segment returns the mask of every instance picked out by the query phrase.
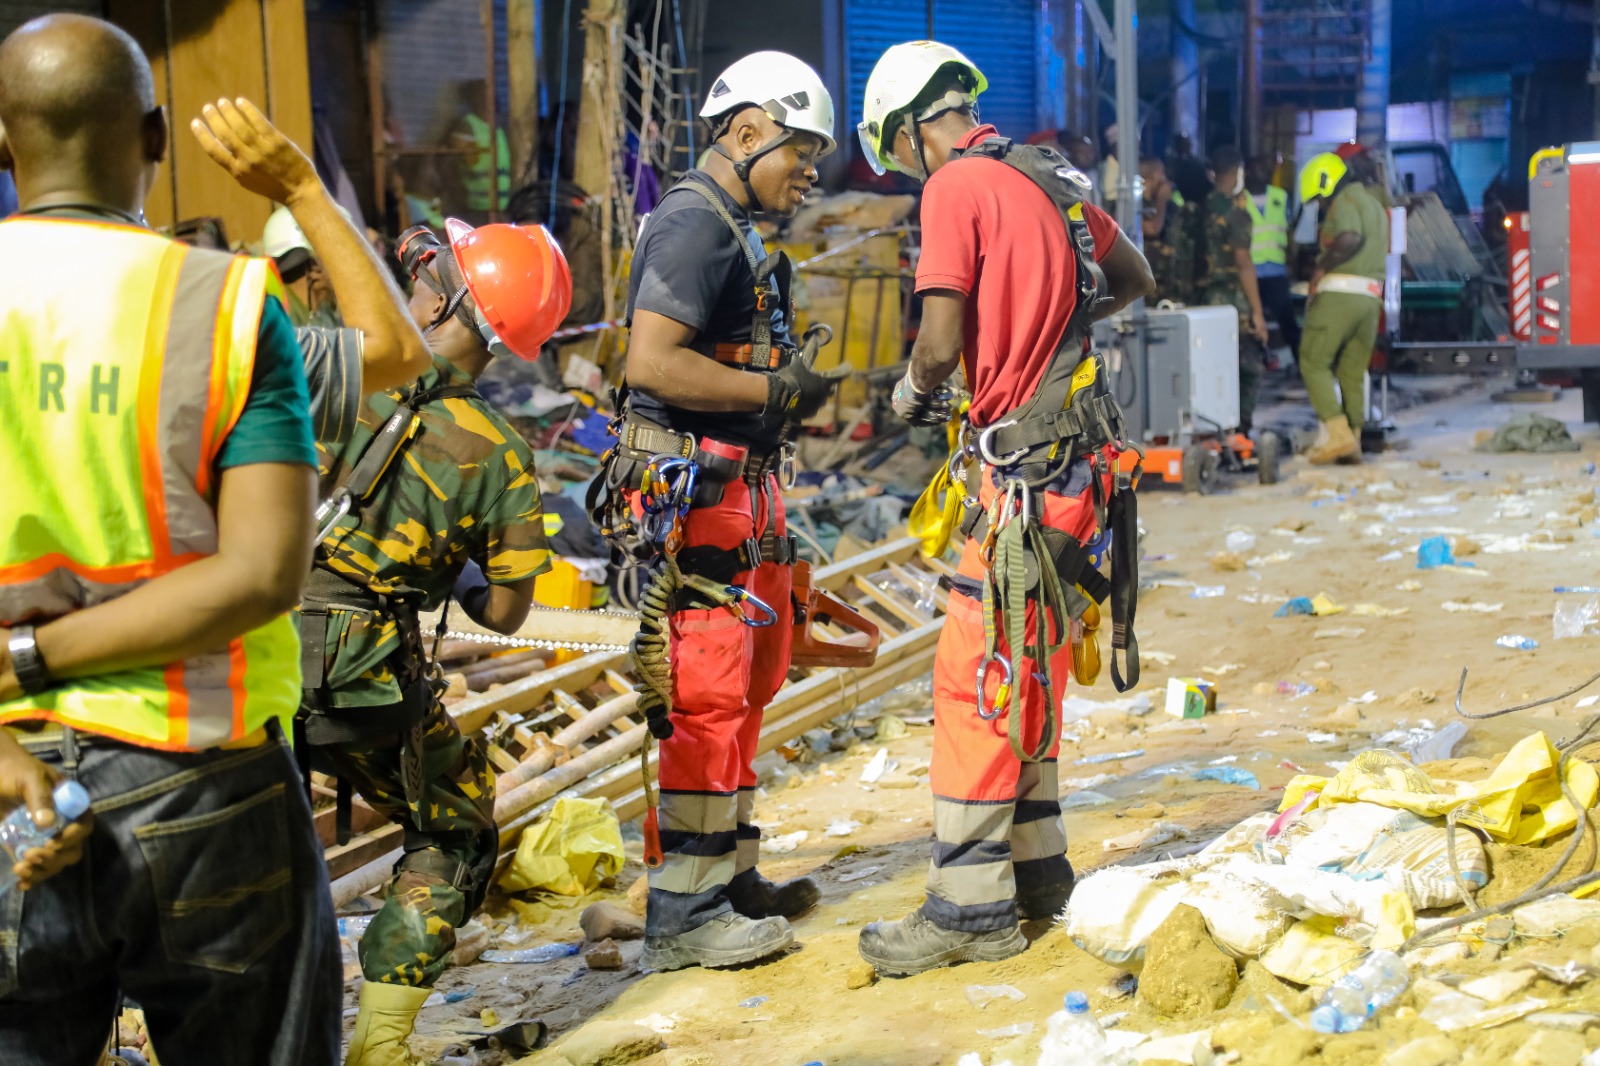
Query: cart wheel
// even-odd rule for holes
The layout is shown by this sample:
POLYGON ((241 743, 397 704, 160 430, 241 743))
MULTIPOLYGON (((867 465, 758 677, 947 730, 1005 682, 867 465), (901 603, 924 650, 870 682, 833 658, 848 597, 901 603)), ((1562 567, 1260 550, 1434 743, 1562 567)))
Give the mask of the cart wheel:
POLYGON ((1185 492, 1197 494, 1209 494, 1216 482, 1220 461, 1218 456, 1202 445, 1194 444, 1185 449, 1182 454, 1182 486, 1185 492))
POLYGON ((1280 479, 1281 440, 1274 431, 1263 431, 1256 448, 1257 470, 1260 483, 1264 485, 1270 485, 1278 483, 1280 479))

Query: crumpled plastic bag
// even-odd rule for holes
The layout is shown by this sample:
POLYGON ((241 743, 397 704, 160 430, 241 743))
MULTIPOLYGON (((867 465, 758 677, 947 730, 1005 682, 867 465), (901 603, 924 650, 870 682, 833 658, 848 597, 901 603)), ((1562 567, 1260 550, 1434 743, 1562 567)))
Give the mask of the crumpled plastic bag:
POLYGON ((1475 445, 1475 451, 1490 453, 1524 452, 1541 453, 1571 452, 1580 450, 1580 446, 1571 436, 1563 422, 1531 411, 1514 416, 1495 430, 1490 438, 1475 445))
MULTIPOLYGON (((1424 818, 1442 818, 1455 808, 1462 808, 1457 824, 1479 828, 1497 840, 1519 845, 1537 844, 1572 828, 1579 818, 1562 793, 1556 772, 1560 755, 1543 732, 1535 732, 1512 747, 1486 780, 1477 783, 1433 778, 1391 751, 1373 750, 1360 753, 1332 779, 1300 774, 1287 784, 1279 810, 1287 810, 1312 791, 1319 793, 1313 807, 1365 801, 1408 811, 1424 818)), ((1571 759, 1568 764, 1565 780, 1584 808, 1593 807, 1600 792, 1600 775, 1587 760, 1571 759)))
POLYGON ((596 799, 564 798, 557 800, 549 816, 523 831, 514 859, 499 881, 500 887, 509 892, 537 891, 565 896, 583 896, 617 875, 625 859, 618 818, 608 801, 596 799))

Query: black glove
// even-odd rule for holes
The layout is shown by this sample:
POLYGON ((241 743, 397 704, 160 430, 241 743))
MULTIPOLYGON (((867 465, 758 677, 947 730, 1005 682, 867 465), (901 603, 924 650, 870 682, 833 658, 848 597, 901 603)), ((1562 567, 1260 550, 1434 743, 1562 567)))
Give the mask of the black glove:
POLYGON ((480 624, 484 624, 481 616, 489 598, 490 586, 481 568, 475 561, 468 561, 453 585, 452 594, 469 617, 480 624))
POLYGON ((768 398, 761 414, 767 418, 781 417, 798 422, 815 415, 828 400, 838 382, 850 374, 852 369, 847 363, 820 373, 814 367, 817 351, 833 334, 825 327, 814 326, 807 334, 805 347, 793 356, 778 370, 768 375, 768 398))
POLYGON ((895 413, 913 426, 937 426, 946 424, 953 415, 955 392, 946 385, 941 385, 930 392, 925 393, 918 391, 912 381, 909 369, 906 376, 896 385, 891 398, 891 406, 895 413))

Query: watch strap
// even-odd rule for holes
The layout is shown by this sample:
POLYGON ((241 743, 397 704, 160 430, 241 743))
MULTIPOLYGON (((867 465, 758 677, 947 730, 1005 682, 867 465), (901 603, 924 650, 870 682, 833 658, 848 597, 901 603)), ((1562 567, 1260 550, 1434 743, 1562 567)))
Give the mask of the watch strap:
POLYGON ((48 689, 52 682, 48 668, 38 648, 34 627, 30 625, 20 625, 12 628, 8 641, 8 649, 13 671, 24 693, 32 695, 48 689))

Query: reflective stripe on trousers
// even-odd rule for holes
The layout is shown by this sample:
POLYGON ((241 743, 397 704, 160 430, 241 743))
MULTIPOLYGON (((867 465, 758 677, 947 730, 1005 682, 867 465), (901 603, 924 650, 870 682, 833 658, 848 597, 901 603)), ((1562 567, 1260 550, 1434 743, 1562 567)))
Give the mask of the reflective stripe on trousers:
MULTIPOLYGON (((1065 891, 1070 877, 1054 747, 1044 763, 1021 763, 1010 748, 1006 714, 987 722, 977 715, 975 677, 984 653, 982 602, 953 591, 935 659, 933 697, 936 730, 929 778, 934 795, 934 848, 923 915, 945 928, 966 931, 991 931, 1015 924, 1017 899, 1049 899, 1065 891)), ((1044 524, 1088 541, 1095 531, 1092 498, 1087 490, 1079 498, 1042 493, 1044 524)), ((1037 745, 1046 712, 1044 692, 1032 679, 1033 661, 1025 659, 1023 745, 1037 745)), ((1058 706, 1070 674, 1071 646, 1067 641, 1051 662, 1052 702, 1058 706)), ((959 567, 960 575, 980 582, 985 572, 979 542, 968 538, 959 567)), ((1000 670, 989 671, 985 699, 992 701, 999 685, 1000 670)), ((994 492, 985 478, 984 501, 994 492)), ((999 654, 1009 655, 1002 636, 999 654)))
MULTIPOLYGON (((765 562, 756 571, 739 573, 734 581, 771 606, 778 618, 774 626, 747 628, 724 609, 676 611, 671 620, 675 734, 659 746, 660 827, 665 863, 651 872, 646 924, 648 936, 665 936, 687 932, 731 908, 725 890, 732 877, 756 865, 761 832, 751 824, 756 780, 753 765, 764 709, 786 677, 792 636, 791 567, 765 562)), ((768 529, 768 506, 774 509, 777 535, 787 533, 774 479, 769 477, 753 503, 745 481, 728 483, 723 500, 717 506, 693 509, 687 521, 685 547, 712 545, 729 549, 768 529)))

